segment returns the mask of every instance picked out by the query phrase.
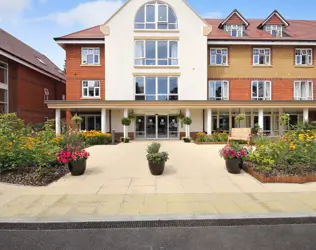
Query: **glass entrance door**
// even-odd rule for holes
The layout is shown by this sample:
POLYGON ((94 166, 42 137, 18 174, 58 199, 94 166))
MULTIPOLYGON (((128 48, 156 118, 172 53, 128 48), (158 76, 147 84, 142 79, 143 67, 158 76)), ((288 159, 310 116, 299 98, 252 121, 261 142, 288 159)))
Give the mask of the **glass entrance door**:
POLYGON ((146 139, 156 139, 156 117, 155 115, 153 116, 147 116, 146 119, 146 139))
POLYGON ((174 139, 178 138, 178 121, 177 116, 169 116, 169 137, 170 139, 174 139))
POLYGON ((158 120, 157 129, 157 138, 160 139, 164 138, 168 138, 168 116, 156 116, 158 117, 157 122, 158 120))

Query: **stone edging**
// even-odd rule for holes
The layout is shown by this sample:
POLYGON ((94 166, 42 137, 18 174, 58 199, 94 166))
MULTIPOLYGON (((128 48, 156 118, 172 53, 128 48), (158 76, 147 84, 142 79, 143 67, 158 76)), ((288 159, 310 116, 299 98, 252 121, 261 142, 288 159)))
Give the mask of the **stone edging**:
POLYGON ((225 145, 228 143, 226 142, 194 142, 195 144, 200 145, 213 145, 211 144, 216 145, 225 145))
POLYGON ((312 182, 316 182, 316 174, 312 174, 305 176, 270 176, 266 177, 266 176, 262 174, 257 172, 252 169, 246 167, 245 166, 244 171, 251 175, 257 179, 261 182, 266 183, 293 183, 302 184, 312 182))

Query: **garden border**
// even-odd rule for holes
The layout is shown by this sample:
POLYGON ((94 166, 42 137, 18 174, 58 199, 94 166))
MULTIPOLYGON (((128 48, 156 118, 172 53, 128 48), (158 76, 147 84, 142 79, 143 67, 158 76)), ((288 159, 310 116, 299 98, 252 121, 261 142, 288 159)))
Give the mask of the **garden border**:
POLYGON ((246 167, 244 167, 243 170, 258 180, 263 183, 292 183, 303 184, 305 183, 316 182, 316 174, 310 174, 306 176, 270 176, 266 177, 265 175, 258 172, 250 168, 246 167))
POLYGON ((198 142, 194 141, 195 144, 200 145, 227 145, 227 142, 198 142))

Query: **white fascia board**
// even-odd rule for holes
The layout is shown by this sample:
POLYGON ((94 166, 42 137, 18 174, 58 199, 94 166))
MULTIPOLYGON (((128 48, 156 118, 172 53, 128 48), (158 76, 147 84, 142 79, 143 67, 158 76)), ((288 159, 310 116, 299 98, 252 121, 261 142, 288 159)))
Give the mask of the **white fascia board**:
POLYGON ((104 39, 99 39, 101 40, 57 40, 56 42, 59 44, 103 44, 105 43, 104 39))
POLYGON ((52 74, 38 68, 29 63, 14 56, 0 49, 0 55, 1 55, 10 59, 27 67, 38 72, 54 79, 60 81, 65 81, 62 77, 58 78, 58 77, 52 74))
POLYGON ((220 40, 209 40, 208 43, 210 45, 285 45, 289 46, 293 45, 306 46, 316 46, 316 41, 311 42, 305 41, 230 41, 224 40, 226 41, 220 40))

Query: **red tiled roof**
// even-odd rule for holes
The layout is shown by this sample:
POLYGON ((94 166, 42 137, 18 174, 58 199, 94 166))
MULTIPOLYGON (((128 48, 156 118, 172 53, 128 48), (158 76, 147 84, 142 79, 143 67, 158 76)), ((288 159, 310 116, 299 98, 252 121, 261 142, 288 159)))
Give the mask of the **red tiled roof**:
MULTIPOLYGON (((250 25, 246 28, 245 32, 248 36, 240 37, 232 37, 226 32, 222 29, 218 28, 223 19, 206 19, 204 20, 212 26, 212 31, 208 37, 209 39, 222 40, 222 39, 229 40, 291 40, 300 41, 298 40, 307 41, 316 41, 316 20, 286 20, 291 25, 285 29, 285 33, 289 35, 285 37, 272 37, 272 35, 265 31, 257 28, 259 25, 265 21, 265 19, 247 19, 250 25)), ((96 26, 91 28, 80 31, 61 37, 55 38, 55 40, 70 39, 104 39, 104 35, 100 30, 100 26, 96 26)))
POLYGON ((76 32, 60 37, 54 39, 56 40, 63 39, 99 39, 99 38, 104 39, 104 34, 101 32, 99 24, 98 26, 96 26, 89 28, 76 32))
POLYGON ((289 36, 279 37, 274 37, 266 31, 256 28, 266 19, 246 19, 250 24, 245 31, 248 36, 238 37, 233 37, 222 29, 217 28, 222 21, 222 19, 206 19, 207 23, 213 26, 212 32, 208 36, 209 39, 222 40, 282 40, 292 40, 299 41, 297 40, 306 41, 316 41, 316 21, 304 20, 287 20, 290 25, 284 31, 289 36))
POLYGON ((65 80, 65 74, 49 59, 44 55, 29 46, 8 33, 0 28, 0 50, 2 50, 40 69, 51 74, 57 78, 65 80), (38 60, 39 59, 46 64, 45 65, 38 60))

